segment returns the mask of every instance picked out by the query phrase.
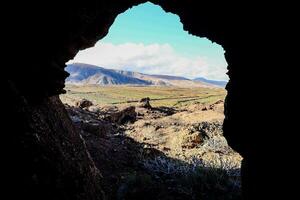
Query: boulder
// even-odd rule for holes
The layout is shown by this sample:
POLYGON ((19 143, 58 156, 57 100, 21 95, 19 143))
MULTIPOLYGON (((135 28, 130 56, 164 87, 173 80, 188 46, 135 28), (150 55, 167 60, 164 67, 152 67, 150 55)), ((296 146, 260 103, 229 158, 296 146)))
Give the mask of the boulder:
POLYGON ((136 120, 137 114, 134 106, 130 106, 126 108, 124 108, 124 109, 114 113, 110 113, 112 114, 107 117, 107 118, 109 121, 120 124, 123 124, 127 122, 132 122, 136 120))
POLYGON ((109 134, 111 133, 112 127, 110 125, 103 122, 98 121, 96 122, 85 122, 81 123, 80 128, 84 131, 100 137, 104 137, 109 134))
POLYGON ((89 106, 87 109, 89 112, 98 113, 101 111, 99 107, 97 106, 91 105, 93 106, 89 106))
POLYGON ((94 104, 90 101, 86 99, 82 99, 78 101, 75 103, 76 108, 77 107, 82 108, 87 108, 93 105, 94 104))
POLYGON ((150 109, 153 107, 150 105, 150 98, 148 97, 145 98, 143 98, 139 101, 138 106, 139 107, 150 109))

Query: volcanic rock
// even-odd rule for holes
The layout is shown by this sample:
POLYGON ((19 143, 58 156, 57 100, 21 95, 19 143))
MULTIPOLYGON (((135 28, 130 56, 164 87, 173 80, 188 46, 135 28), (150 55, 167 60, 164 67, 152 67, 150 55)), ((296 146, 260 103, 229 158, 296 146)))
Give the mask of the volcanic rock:
POLYGON ((150 98, 148 97, 145 98, 143 98, 139 101, 138 106, 139 107, 150 109, 153 107, 150 105, 150 98))
POLYGON ((75 103, 76 108, 77 107, 82 108, 87 108, 93 105, 94 104, 90 101, 86 99, 82 99, 78 101, 75 103))

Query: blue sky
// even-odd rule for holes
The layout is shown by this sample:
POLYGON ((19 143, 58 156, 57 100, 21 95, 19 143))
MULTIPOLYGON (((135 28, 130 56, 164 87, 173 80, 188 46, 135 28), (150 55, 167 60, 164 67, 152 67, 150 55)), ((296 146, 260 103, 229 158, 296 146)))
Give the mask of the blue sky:
POLYGON ((170 13, 166 13, 162 8, 151 3, 146 3, 138 6, 134 7, 119 15, 111 27, 107 36, 101 40, 92 48, 80 52, 72 62, 81 62, 98 65, 103 67, 136 71, 152 74, 163 74, 184 76, 189 78, 202 77, 218 80, 228 80, 226 73, 227 64, 224 57, 224 51, 221 46, 205 38, 200 38, 189 34, 183 30, 183 26, 178 16, 170 13))

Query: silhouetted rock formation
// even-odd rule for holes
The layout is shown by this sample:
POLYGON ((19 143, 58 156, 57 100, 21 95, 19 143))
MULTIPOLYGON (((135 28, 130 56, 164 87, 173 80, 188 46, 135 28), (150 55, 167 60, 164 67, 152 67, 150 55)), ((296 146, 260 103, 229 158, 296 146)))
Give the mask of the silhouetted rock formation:
POLYGON ((18 199, 21 197, 29 197, 32 199, 57 199, 98 200, 104 198, 101 188, 101 175, 91 159, 82 138, 75 128, 64 107, 58 97, 51 97, 33 105, 18 95, 14 99, 14 106, 19 109, 11 110, 10 114, 14 116, 14 121, 9 121, 9 129, 12 135, 8 136, 10 140, 6 140, 9 147, 6 148, 11 149, 9 167, 8 171, 12 171, 14 173, 8 173, 7 182, 12 182, 12 189, 5 191, 9 193, 9 199, 18 199), (12 143, 7 141, 13 141, 12 143))
MULTIPOLYGON (((97 180, 99 176, 80 136, 75 130, 60 101, 50 97, 64 93, 64 83, 69 73, 64 71, 65 63, 76 55, 78 51, 92 46, 106 35, 116 16, 132 6, 145 2, 146 0, 89 0, 78 3, 74 1, 66 5, 56 1, 35 3, 25 2, 6 6, 11 13, 4 19, 11 19, 10 23, 4 22, 3 32, 11 31, 4 39, 8 41, 13 60, 5 69, 4 83, 6 102, 4 130, 8 130, 3 139, 5 146, 9 146, 3 161, 7 168, 4 173, 11 176, 4 180, 11 196, 21 195, 23 199, 58 199, 62 200, 77 199, 102 199, 100 185, 97 180)), ((286 15, 280 14, 288 8, 280 2, 265 5, 261 2, 248 4, 238 3, 233 5, 223 2, 193 0, 189 1, 177 0, 167 1, 151 0, 151 2, 158 4, 166 11, 178 14, 185 30, 194 35, 207 38, 223 46, 228 66, 230 80, 226 87, 228 94, 225 104, 224 134, 230 145, 244 157, 242 172, 244 196, 248 199, 263 199, 284 190, 282 184, 278 184, 279 175, 278 157, 281 152, 278 148, 279 140, 277 133, 284 134, 289 132, 290 127, 279 126, 287 113, 280 115, 275 107, 287 101, 286 97, 278 95, 278 89, 290 87, 293 84, 285 84, 289 87, 284 87, 284 81, 274 87, 274 83, 278 82, 278 77, 285 77, 284 71, 274 68, 286 66, 287 59, 282 59, 283 52, 291 48, 281 48, 277 46, 293 43, 282 39, 293 40, 293 36, 289 34, 289 21, 298 17, 288 17, 295 12, 289 11, 286 15), (266 121, 267 118, 273 121, 269 125, 266 121)))

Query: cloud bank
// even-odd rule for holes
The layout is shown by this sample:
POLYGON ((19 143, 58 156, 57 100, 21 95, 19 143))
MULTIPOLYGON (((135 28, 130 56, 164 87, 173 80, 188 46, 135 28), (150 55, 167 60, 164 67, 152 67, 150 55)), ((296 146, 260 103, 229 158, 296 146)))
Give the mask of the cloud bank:
POLYGON ((179 76, 183 76, 189 78, 203 77, 211 79, 222 80, 227 80, 228 78, 226 74, 226 66, 218 65, 213 65, 208 58, 202 57, 201 56, 187 57, 177 54, 170 44, 153 44, 147 45, 140 43, 139 44, 133 43, 128 43, 117 45, 109 43, 102 43, 98 42, 95 47, 80 51, 74 59, 68 63, 80 62, 99 66, 107 68, 134 71, 150 74, 159 74, 179 76))

